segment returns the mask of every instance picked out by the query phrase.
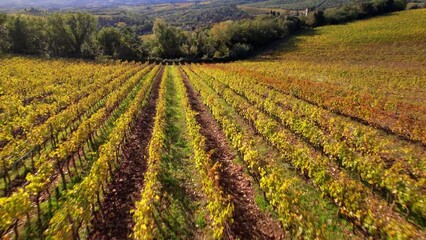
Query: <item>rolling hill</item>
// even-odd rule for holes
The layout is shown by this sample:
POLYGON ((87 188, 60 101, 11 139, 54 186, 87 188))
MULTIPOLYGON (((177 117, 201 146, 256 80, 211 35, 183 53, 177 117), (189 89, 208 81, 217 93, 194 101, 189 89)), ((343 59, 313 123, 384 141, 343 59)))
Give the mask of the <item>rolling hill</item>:
POLYGON ((168 2, 166 3, 175 2, 190 2, 190 0, 109 0, 105 1, 101 0, 91 0, 87 1, 83 0, 42 0, 38 1, 34 0, 5 0, 0 2, 0 7, 7 8, 37 7, 52 8, 82 7, 103 7, 107 6, 130 5, 134 5, 150 3, 163 3, 168 2))

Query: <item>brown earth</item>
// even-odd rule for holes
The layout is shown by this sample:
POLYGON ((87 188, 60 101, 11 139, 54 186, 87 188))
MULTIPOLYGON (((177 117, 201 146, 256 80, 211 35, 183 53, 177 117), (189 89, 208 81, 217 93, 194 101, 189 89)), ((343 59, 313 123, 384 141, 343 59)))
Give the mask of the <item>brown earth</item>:
POLYGON ((235 155, 229 147, 227 143, 226 137, 206 106, 201 102, 198 94, 195 89, 191 86, 186 75, 182 73, 184 81, 193 110, 198 112, 197 120, 201 127, 201 132, 206 138, 207 151, 213 150, 212 157, 214 161, 219 161, 222 165, 220 176, 220 184, 225 194, 232 196, 232 202, 234 206, 234 211, 233 215, 234 223, 230 226, 229 233, 229 239, 284 239, 284 234, 280 224, 269 215, 261 211, 254 201, 254 192, 249 178, 244 172, 241 166, 233 162, 235 155))
POLYGON ((129 239, 133 226, 133 215, 129 213, 135 206, 135 202, 140 198, 140 194, 144 181, 144 174, 147 168, 146 162, 148 154, 148 146, 152 135, 152 131, 154 124, 154 119, 156 111, 156 104, 158 97, 160 84, 164 69, 161 69, 155 78, 150 98, 145 108, 137 120, 136 124, 131 131, 131 135, 124 145, 123 155, 119 166, 113 176, 113 180, 108 185, 102 206, 103 214, 99 211, 92 221, 93 226, 88 238, 98 240, 129 239))

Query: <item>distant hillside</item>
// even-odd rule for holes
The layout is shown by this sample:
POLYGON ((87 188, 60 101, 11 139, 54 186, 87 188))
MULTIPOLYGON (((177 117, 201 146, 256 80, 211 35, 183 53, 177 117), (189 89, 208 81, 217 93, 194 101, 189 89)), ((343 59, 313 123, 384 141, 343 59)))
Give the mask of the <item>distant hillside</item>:
POLYGON ((277 8, 294 10, 298 10, 302 9, 315 7, 316 8, 325 8, 336 7, 346 3, 355 2, 355 0, 270 0, 266 1, 258 2, 253 4, 249 4, 250 6, 262 8, 277 8))
POLYGON ((249 4, 259 2, 263 0, 260 0, 194 0, 0 0, 0 8, 7 9, 30 8, 30 7, 39 8, 53 9, 76 8, 99 8, 119 6, 134 5, 152 4, 171 3, 179 3, 194 2, 203 3, 200 5, 219 6, 217 5, 223 6, 233 4, 249 4))
POLYGON ((0 3, 0 7, 5 8, 15 8, 32 7, 55 8, 80 7, 103 7, 108 6, 127 5, 131 5, 149 3, 177 2, 191 2, 191 0, 2 0, 0 3))
MULTIPOLYGON (((77 8, 99 8, 123 6, 132 6, 149 4, 176 3, 186 3, 191 2, 196 3, 200 3, 199 5, 207 8, 212 7, 238 5, 254 8, 297 10, 308 8, 328 8, 340 6, 340 5, 352 2, 358 2, 361 0, 0 0, 0 8, 7 9, 11 9, 28 8, 32 7, 37 8, 54 9, 77 8)), ((411 2, 426 2, 426 0, 408 0, 411 2)))

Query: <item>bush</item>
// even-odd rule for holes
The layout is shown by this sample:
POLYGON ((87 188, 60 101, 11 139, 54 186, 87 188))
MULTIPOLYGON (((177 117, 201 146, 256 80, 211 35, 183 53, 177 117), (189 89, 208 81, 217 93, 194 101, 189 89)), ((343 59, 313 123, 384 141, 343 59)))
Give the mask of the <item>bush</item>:
POLYGON ((359 18, 360 14, 360 12, 356 5, 346 5, 341 7, 333 9, 327 9, 324 14, 328 24, 337 24, 341 23, 355 20, 359 18))
MULTIPOLYGON (((339 7, 325 10, 324 14, 325 22, 328 24, 338 24, 359 19, 370 17, 394 11, 398 11, 406 9, 406 4, 405 0, 374 0, 370 2, 365 2, 349 4, 339 7)), ((307 18, 305 23, 309 26, 313 26, 309 24, 311 19, 307 18)))
POLYGON ((230 58, 234 59, 247 57, 247 56, 252 49, 253 48, 249 45, 247 44, 236 43, 232 48, 230 52, 230 58))
POLYGON ((306 16, 305 24, 310 27, 314 27, 321 26, 325 24, 325 20, 324 13, 323 11, 316 11, 308 13, 307 18, 306 16))

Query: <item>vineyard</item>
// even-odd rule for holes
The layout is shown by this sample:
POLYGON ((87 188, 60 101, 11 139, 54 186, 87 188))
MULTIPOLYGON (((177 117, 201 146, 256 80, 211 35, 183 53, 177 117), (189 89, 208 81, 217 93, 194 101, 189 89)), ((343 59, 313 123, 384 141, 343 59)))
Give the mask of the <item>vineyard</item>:
POLYGON ((249 60, 217 64, 159 64, 115 61, 55 60, 13 56, 2 56, 0 64, 0 233, 3 239, 364 239, 426 239, 426 17, 425 9, 408 11, 338 26, 329 26, 303 31, 272 50, 249 60))

